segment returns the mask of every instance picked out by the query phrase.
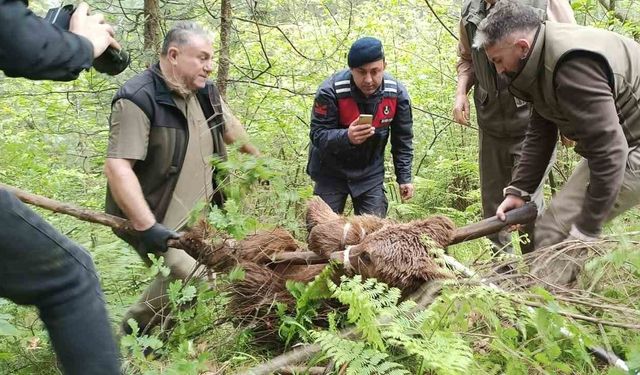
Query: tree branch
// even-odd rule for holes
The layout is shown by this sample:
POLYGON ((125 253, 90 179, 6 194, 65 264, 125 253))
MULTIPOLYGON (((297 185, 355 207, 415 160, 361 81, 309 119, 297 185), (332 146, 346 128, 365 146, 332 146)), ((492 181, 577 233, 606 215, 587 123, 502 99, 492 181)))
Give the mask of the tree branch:
MULTIPOLYGON (((437 20, 443 27, 455 40, 459 40, 457 36, 446 26, 432 7, 428 0, 425 0, 425 2, 430 10, 437 20)), ((604 0, 599 0, 602 1, 604 0)))

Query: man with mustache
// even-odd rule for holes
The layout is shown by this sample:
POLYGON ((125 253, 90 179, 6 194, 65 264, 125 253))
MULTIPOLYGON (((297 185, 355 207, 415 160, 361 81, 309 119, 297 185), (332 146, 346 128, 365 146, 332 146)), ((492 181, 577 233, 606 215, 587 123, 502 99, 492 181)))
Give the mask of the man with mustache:
POLYGON ((386 65, 382 43, 377 38, 363 37, 352 44, 348 56, 349 68, 337 72, 321 84, 317 92, 312 111, 310 137, 311 141, 307 171, 315 183, 314 194, 319 196, 337 213, 343 213, 347 197, 351 196, 355 214, 372 214, 382 217, 386 216, 388 204, 383 185, 384 179, 384 152, 389 138, 391 138, 391 149, 397 182, 403 200, 411 199, 414 190, 411 179, 413 124, 410 100, 406 88, 385 71, 386 65), (361 114, 371 115, 370 121, 358 121, 361 114))
POLYGON ((548 246, 569 239, 588 241, 598 239, 604 223, 638 204, 640 200, 640 77, 640 45, 632 40, 609 31, 579 26, 546 22, 541 23, 533 9, 511 0, 502 0, 479 26, 474 45, 483 48, 498 73, 506 73, 513 77, 509 88, 515 96, 532 103, 533 112, 522 150, 522 156, 517 172, 505 192, 505 198, 497 210, 497 215, 504 219, 504 213, 525 203, 541 180, 556 143, 558 131, 576 142, 575 149, 583 158, 563 187, 551 201, 549 207, 536 224, 536 247, 548 246))
POLYGON ((135 318, 142 330, 162 322, 154 315, 161 312, 161 319, 166 313, 166 289, 171 280, 188 278, 196 267, 196 261, 182 250, 167 247, 167 240, 177 236, 175 231, 185 226, 192 209, 202 203, 223 204, 211 164, 212 155, 224 158, 226 154, 225 145, 239 140, 243 152, 258 155, 258 150, 249 143, 245 130, 221 97, 216 87, 208 78, 212 70, 212 40, 208 32, 194 22, 182 22, 175 25, 166 35, 158 63, 127 81, 113 97, 107 158, 105 164, 105 173, 108 181, 106 207, 108 213, 128 218, 138 234, 116 233, 135 248, 146 262, 150 264, 147 254, 151 252, 164 257, 164 263, 172 270, 168 277, 158 276, 126 314, 123 323, 124 332, 130 332, 128 318, 135 318))
MULTIPOLYGON (((503 199, 502 190, 509 182, 514 174, 521 156, 521 149, 529 119, 530 105, 512 95, 508 89, 508 78, 496 73, 495 68, 486 56, 484 50, 471 48, 479 24, 496 4, 496 0, 466 0, 463 5, 460 23, 460 37, 458 45, 459 60, 457 65, 458 79, 453 114, 454 120, 463 125, 468 125, 470 118, 470 107, 467 93, 474 87, 474 100, 478 124, 480 185, 483 214, 485 218, 493 216, 503 199)), ((568 0, 521 0, 522 3, 532 6, 542 21, 546 19, 556 22, 576 23, 568 0)), ((495 252, 504 251, 509 253, 513 252, 510 233, 506 230, 487 236, 492 241, 495 252)), ((543 192, 544 178, 531 194, 531 200, 537 204, 540 213, 544 208, 544 199, 543 192)), ((528 235, 528 241, 522 241, 520 245, 523 253, 533 251, 533 225, 526 225, 522 231, 528 235)), ((544 175, 546 179, 548 171, 544 175)))

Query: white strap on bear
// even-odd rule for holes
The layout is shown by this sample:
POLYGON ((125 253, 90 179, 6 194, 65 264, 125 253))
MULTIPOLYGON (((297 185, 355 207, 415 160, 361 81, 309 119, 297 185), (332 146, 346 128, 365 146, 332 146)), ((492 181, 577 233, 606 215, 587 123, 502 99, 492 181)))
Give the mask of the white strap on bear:
POLYGON ((348 247, 347 245, 343 253, 343 266, 345 270, 346 271, 350 271, 353 269, 351 264, 350 261, 350 251, 352 247, 350 244, 348 247))
POLYGON ((351 223, 347 221, 343 228, 343 236, 341 241, 340 246, 341 249, 345 247, 348 234, 351 228, 351 223))

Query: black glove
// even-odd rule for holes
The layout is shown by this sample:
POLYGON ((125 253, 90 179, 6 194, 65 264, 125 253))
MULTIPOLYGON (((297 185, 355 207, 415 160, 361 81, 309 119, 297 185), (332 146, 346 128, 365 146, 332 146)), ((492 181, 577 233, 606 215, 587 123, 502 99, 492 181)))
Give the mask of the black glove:
POLYGON ((180 237, 178 233, 170 229, 159 223, 155 223, 153 226, 146 230, 137 232, 143 248, 146 252, 156 252, 154 251, 165 252, 168 250, 167 241, 170 239, 176 239, 180 237))

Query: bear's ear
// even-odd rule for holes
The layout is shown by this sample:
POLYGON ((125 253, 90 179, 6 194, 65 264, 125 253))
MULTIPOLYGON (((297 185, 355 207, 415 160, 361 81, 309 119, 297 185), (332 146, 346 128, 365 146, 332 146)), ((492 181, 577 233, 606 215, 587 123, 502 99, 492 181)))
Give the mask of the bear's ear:
POLYGON ((307 231, 310 232, 312 228, 319 224, 323 223, 340 218, 340 216, 332 211, 330 207, 318 196, 313 196, 307 203, 306 221, 307 231))
POLYGON ((442 216, 434 216, 423 221, 422 226, 423 233, 427 235, 435 242, 443 248, 449 245, 454 235, 455 229, 455 225, 449 218, 442 216))
POLYGON ((429 226, 440 231, 445 232, 451 232, 455 230, 455 225, 449 218, 442 216, 434 216, 425 220, 429 226))

